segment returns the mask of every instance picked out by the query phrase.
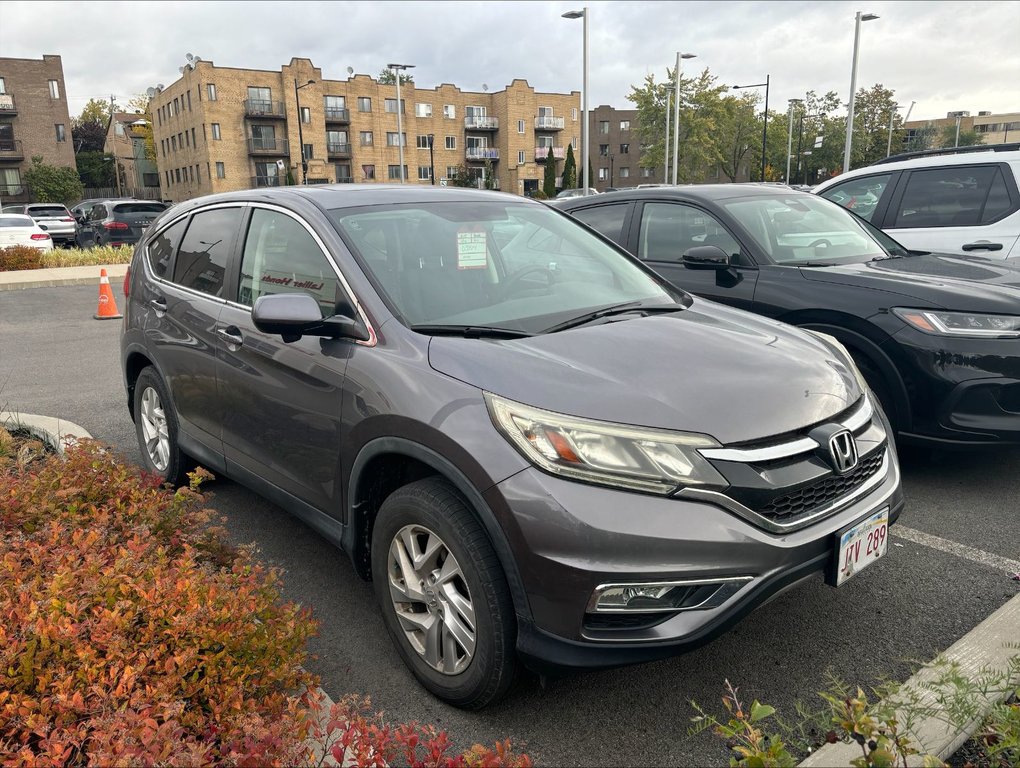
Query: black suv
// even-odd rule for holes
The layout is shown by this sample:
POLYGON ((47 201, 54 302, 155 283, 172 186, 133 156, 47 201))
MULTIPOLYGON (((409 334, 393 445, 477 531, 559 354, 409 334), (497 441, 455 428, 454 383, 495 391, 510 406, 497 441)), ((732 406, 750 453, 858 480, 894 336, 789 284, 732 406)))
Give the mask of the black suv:
POLYGON ((409 186, 337 185, 237 192, 184 202, 159 217, 136 249, 128 277, 121 348, 127 400, 146 467, 176 484, 193 460, 245 484, 290 511, 347 551, 361 576, 372 579, 388 630, 408 667, 431 692, 460 707, 481 707, 506 692, 521 661, 534 669, 600 667, 658 658, 706 642, 775 594, 821 570, 837 586, 886 552, 888 528, 903 507, 897 458, 883 419, 846 351, 835 340, 689 296, 574 220, 538 202, 492 192, 409 186))
POLYGON ((866 221, 824 198, 775 186, 728 184, 641 189, 551 203, 630 251, 678 287, 703 297, 835 337, 849 350, 900 437, 916 443, 966 445, 1020 443, 1020 358, 1016 353, 1020 329, 1020 265, 971 257, 913 253, 866 221))
POLYGON ((138 242, 147 227, 157 216, 169 207, 166 203, 155 201, 113 199, 93 202, 92 206, 79 218, 76 242, 79 247, 132 245, 138 242))

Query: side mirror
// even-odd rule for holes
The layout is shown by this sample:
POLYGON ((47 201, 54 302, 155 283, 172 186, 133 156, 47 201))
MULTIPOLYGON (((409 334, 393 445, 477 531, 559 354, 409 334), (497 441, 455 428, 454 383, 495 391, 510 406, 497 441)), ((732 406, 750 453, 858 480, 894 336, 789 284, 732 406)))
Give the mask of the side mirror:
POLYGON ((322 318, 319 303, 310 295, 301 293, 260 296, 256 301, 251 312, 254 325, 262 332, 281 336, 288 343, 299 340, 303 335, 318 336, 333 338, 351 338, 364 341, 369 340, 369 335, 362 321, 338 314, 328 318, 322 318))
POLYGON ((724 270, 730 268, 730 256, 719 247, 712 245, 692 247, 682 254, 682 264, 689 269, 712 270, 724 270))

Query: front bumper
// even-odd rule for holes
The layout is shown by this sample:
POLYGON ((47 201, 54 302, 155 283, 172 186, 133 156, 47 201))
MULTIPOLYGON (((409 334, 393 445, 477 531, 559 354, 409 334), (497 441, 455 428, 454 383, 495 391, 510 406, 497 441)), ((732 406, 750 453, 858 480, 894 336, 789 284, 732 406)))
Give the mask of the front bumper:
POLYGON ((970 445, 1020 444, 1020 339, 975 339, 934 336, 908 327, 898 332, 886 346, 887 352, 893 357, 904 380, 912 411, 910 423, 900 433, 907 439, 936 443, 970 445))
POLYGON ((888 466, 882 479, 870 492, 820 521, 789 533, 770 533, 714 503, 632 493, 572 482, 530 468, 489 489, 490 504, 512 511, 503 523, 514 549, 531 610, 531 619, 520 619, 518 650, 527 665, 538 671, 616 666, 669 656, 710 641, 779 592, 832 566, 839 531, 887 506, 892 523, 904 506, 895 449, 890 445, 888 466), (586 610, 594 589, 605 583, 721 579, 746 577, 720 604, 708 608, 688 610, 608 625, 586 610))

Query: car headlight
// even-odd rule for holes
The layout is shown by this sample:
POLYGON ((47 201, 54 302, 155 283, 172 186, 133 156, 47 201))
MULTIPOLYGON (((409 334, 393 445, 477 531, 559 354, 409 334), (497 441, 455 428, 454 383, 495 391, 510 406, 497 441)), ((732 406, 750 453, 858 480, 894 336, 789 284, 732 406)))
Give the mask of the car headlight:
POLYGON ((843 359, 844 363, 854 376, 859 386, 862 393, 867 393, 869 390, 867 383, 846 347, 834 337, 826 333, 809 329, 805 329, 814 335, 820 338, 833 348, 843 359))
POLYGON ((1020 316, 961 312, 951 312, 928 310, 918 310, 902 308, 892 308, 893 313, 913 327, 923 332, 935 335, 981 338, 1020 338, 1020 316))
POLYGON ((666 495, 685 485, 723 487, 728 485, 721 475, 698 453, 698 449, 721 447, 717 441, 705 435, 641 428, 557 414, 515 402, 486 392, 485 399, 493 422, 499 431, 532 463, 548 472, 583 481, 666 495))

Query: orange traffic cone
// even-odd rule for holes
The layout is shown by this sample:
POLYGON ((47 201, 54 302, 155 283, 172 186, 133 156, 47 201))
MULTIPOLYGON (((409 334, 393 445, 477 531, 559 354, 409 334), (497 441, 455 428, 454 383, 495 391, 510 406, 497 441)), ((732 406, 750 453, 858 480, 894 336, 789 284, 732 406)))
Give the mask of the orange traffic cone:
POLYGON ((101 272, 99 289, 98 308, 94 318, 99 320, 108 319, 119 319, 124 316, 119 313, 105 267, 101 272))

